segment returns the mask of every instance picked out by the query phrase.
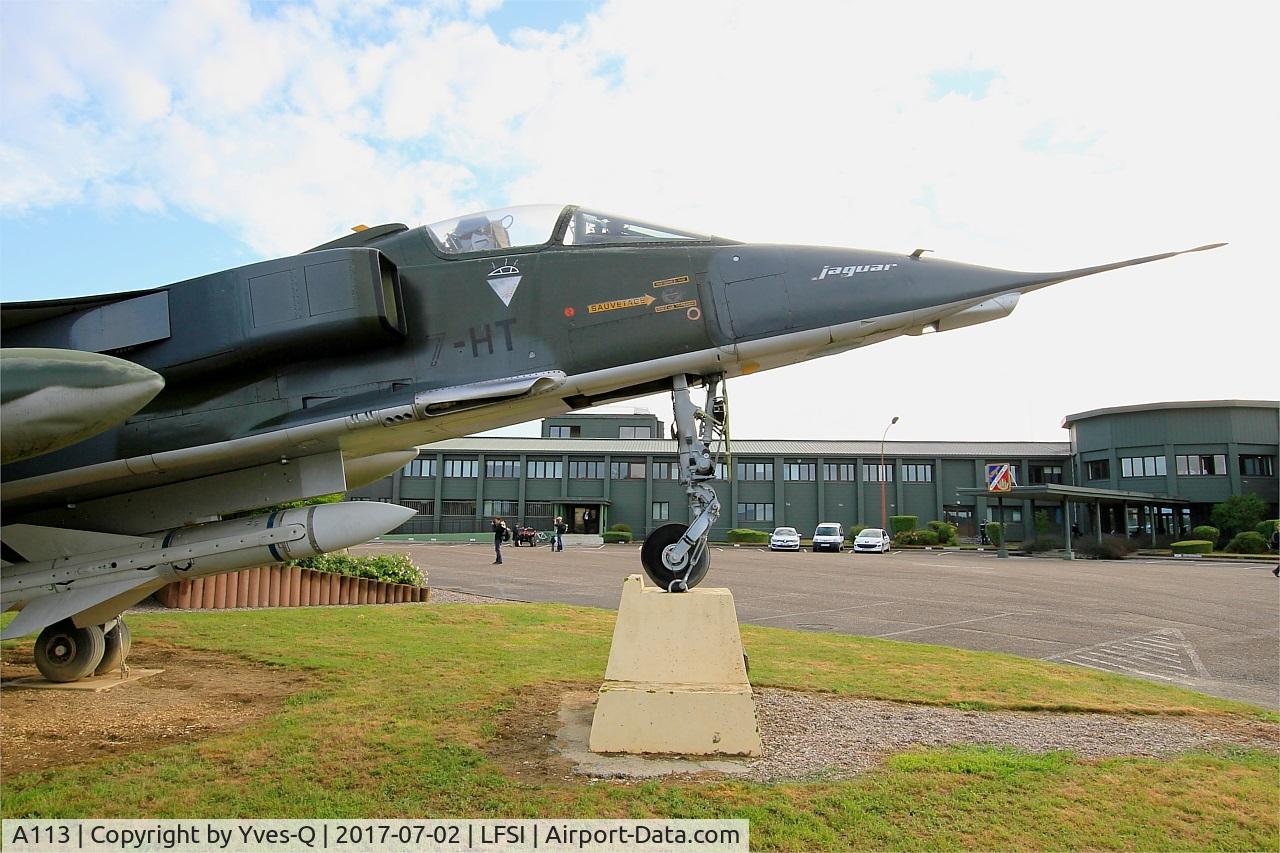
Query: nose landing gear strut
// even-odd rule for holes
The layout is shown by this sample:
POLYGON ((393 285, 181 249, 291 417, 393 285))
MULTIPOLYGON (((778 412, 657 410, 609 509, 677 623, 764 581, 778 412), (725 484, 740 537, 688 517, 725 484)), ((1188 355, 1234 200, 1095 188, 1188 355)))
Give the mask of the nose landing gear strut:
POLYGON ((710 446, 717 436, 722 436, 727 415, 725 399, 715 395, 721 377, 705 377, 706 409, 698 409, 692 403, 686 376, 682 374, 673 378, 674 431, 680 453, 681 479, 687 494, 693 520, 688 526, 676 523, 660 526, 647 537, 641 551, 641 560, 646 573, 653 582, 669 592, 685 592, 698 584, 705 576, 710 562, 707 541, 710 529, 720 515, 720 502, 710 482, 715 476, 715 463, 710 446))

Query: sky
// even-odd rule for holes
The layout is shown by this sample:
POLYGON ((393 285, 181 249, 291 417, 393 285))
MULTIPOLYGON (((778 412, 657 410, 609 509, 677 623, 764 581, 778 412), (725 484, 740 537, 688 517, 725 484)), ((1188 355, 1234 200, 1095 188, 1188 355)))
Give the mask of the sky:
MULTIPOLYGON (((1276 399, 1280 287, 1270 255, 1277 224, 1280 69, 1263 3, 1002 3, 712 2, 503 2, 499 0, 259 2, 32 2, 0 1, 0 293, 5 301, 47 299, 146 288, 294 252, 339 236, 358 223, 425 223, 514 203, 577 203, 739 240, 933 252, 935 257, 1021 270, 1067 269, 1227 240, 1224 248, 1067 283, 1025 296, 1007 320, 920 338, 906 338, 730 382, 734 436, 748 438, 875 439, 895 415, 891 440, 1066 440, 1062 415, 1113 405, 1188 399, 1276 399)), ((670 421, 668 398, 635 401, 670 421)), ((536 424, 505 432, 537 435, 536 424)))

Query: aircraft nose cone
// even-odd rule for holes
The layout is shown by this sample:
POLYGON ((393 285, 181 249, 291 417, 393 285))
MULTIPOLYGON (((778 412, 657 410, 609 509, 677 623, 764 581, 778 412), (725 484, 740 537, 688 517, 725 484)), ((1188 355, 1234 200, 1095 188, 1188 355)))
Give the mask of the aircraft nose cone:
POLYGON ((292 511, 310 513, 312 534, 321 551, 327 552, 364 543, 405 523, 416 514, 413 509, 395 504, 372 501, 345 501, 292 511))

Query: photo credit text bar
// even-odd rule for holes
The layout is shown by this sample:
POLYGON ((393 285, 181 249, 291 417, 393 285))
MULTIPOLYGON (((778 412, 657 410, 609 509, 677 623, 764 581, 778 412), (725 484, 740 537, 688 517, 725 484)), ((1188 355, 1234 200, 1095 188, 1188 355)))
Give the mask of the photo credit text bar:
POLYGON ((50 853, 68 851, 167 853, 329 851, 384 853, 455 853, 481 851, 512 853, 576 853, 583 851, 687 851, 691 853, 745 853, 750 849, 748 820, 554 820, 318 820, 196 819, 144 820, 106 819, 102 820, 3 820, 3 849, 9 853, 50 853))

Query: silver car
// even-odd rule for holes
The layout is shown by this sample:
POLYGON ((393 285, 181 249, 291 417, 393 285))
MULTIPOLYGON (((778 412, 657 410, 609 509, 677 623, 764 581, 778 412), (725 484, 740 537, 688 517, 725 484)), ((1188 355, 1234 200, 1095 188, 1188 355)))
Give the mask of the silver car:
POLYGON ((867 528, 858 533, 854 542, 854 552, 870 552, 887 553, 891 548, 891 538, 885 530, 876 528, 867 528))
POLYGON ((770 538, 769 547, 771 551, 783 550, 800 551, 800 538, 798 533, 794 528, 788 527, 778 527, 773 532, 770 538))

